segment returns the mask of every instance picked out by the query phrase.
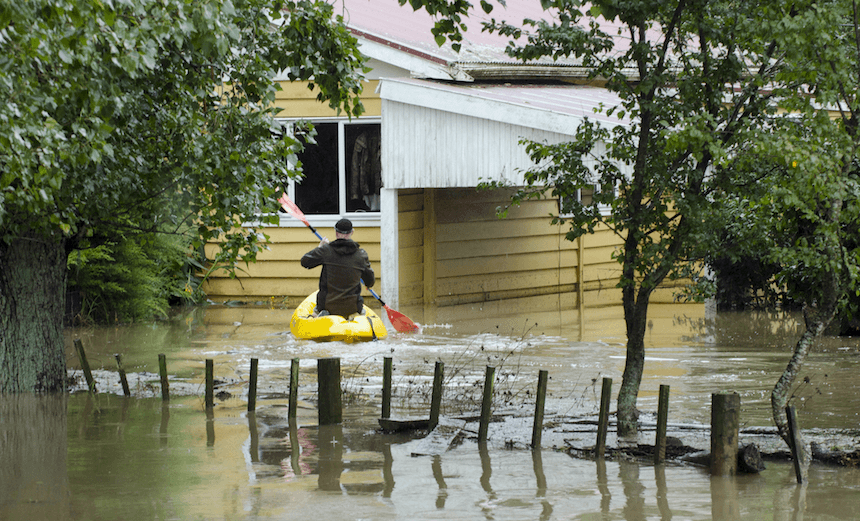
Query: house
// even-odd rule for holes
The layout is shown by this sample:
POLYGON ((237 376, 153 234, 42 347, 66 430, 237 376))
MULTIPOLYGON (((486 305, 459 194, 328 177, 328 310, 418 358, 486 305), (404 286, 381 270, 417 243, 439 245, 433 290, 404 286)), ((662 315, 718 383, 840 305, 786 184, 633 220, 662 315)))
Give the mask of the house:
MULTIPOLYGON (((289 194, 319 231, 333 237, 332 224, 342 215, 351 218, 356 228, 355 238, 368 252, 380 283, 375 287, 387 302, 423 324, 477 316, 489 309, 514 315, 533 309, 573 309, 620 302, 619 265, 610 257, 621 242, 606 229, 571 242, 564 240, 565 226, 551 226, 549 214, 557 211, 557 200, 532 201, 512 209, 506 219, 497 218, 496 208, 509 202, 508 192, 477 190, 479 182, 504 179, 515 185, 523 183, 521 170, 532 166, 521 139, 552 142, 569 141, 583 118, 596 118, 606 125, 624 125, 624 121, 594 113, 596 106, 617 104, 617 98, 599 85, 587 84, 583 68, 566 61, 523 64, 503 54, 509 39, 480 31, 481 18, 471 18, 460 53, 437 45, 430 31, 433 21, 425 12, 398 6, 395 0, 338 0, 349 28, 361 42, 361 51, 371 58, 363 100, 367 115, 351 120, 335 115, 302 84, 284 83, 279 103, 285 125, 300 119, 313 121, 319 133, 316 147, 309 147, 302 157, 306 178, 289 186, 289 194)), ((319 242, 303 225, 283 213, 279 227, 267 229, 274 245, 237 279, 211 277, 205 288, 212 300, 258 301, 284 297, 291 306, 316 289, 319 271, 300 268, 299 257, 319 242)), ((512 21, 542 16, 539 0, 510 1, 505 12, 494 15, 512 21)), ((652 297, 652 303, 671 298, 670 287, 652 297)))

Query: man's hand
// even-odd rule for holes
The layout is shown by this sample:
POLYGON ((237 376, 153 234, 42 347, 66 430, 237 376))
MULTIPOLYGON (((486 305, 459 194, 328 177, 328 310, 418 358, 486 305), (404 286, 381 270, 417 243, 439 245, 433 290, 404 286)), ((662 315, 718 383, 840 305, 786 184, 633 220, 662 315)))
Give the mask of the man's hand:
POLYGON ((318 246, 319 247, 321 247, 329 243, 329 240, 325 237, 323 237, 318 246))

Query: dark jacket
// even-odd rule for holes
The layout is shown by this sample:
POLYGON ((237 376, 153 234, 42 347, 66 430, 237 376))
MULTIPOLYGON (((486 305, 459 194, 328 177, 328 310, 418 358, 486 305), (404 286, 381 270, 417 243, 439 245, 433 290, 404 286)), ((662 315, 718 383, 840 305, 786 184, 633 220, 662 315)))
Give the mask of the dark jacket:
POLYGON ((363 301, 361 294, 361 281, 370 288, 374 285, 375 277, 367 253, 355 242, 350 239, 336 239, 335 241, 316 248, 302 256, 301 265, 309 269, 322 265, 317 300, 317 311, 325 309, 331 314, 347 317, 351 314, 362 311, 363 301))

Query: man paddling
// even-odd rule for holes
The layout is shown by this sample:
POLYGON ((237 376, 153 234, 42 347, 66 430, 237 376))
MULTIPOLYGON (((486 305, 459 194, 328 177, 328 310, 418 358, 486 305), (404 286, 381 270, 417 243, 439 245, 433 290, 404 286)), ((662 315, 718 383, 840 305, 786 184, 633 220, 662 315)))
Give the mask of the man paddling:
POLYGON ((361 313, 363 309, 363 299, 361 295, 362 280, 369 288, 373 286, 375 278, 367 253, 355 242, 351 239, 354 230, 350 220, 342 218, 335 225, 336 240, 330 243, 324 237, 319 245, 301 258, 301 265, 309 270, 322 265, 315 313, 319 316, 331 314, 347 318, 354 313, 361 313))

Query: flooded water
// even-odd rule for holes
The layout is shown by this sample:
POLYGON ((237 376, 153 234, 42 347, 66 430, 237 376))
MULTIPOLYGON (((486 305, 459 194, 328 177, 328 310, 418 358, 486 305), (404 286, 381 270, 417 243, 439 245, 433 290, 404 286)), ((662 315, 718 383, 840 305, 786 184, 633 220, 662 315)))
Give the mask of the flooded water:
MULTIPOLYGON (((77 392, 65 397, 0 396, 0 520, 248 519, 608 519, 860 519, 860 470, 812 464, 807 484, 797 486, 790 461, 770 461, 762 474, 713 479, 704 467, 674 462, 658 466, 627 460, 597 461, 571 457, 564 448, 593 444, 591 426, 579 431, 575 420, 596 415, 602 378, 612 377, 616 393, 624 366, 624 328, 620 307, 506 318, 495 310, 466 309, 426 326, 416 335, 391 334, 386 340, 364 344, 318 343, 296 340, 288 331, 290 310, 244 307, 210 307, 186 312, 169 323, 67 331, 67 353, 73 376, 82 378, 72 339, 81 338, 97 377, 98 395, 77 392), (378 430, 383 358, 394 359, 393 416, 426 415, 435 361, 445 362, 444 417, 477 413, 485 367, 496 367, 495 412, 507 420, 491 424, 487 445, 475 443, 477 424, 467 424, 464 439, 449 450, 430 456, 417 456, 425 432, 392 435, 378 430), (318 426, 316 403, 316 359, 340 356, 346 406, 342 425, 318 426), (528 450, 538 370, 550 372, 542 450, 528 450), (299 409, 294 422, 287 418, 290 363, 300 358, 299 409), (217 398, 210 415, 203 407, 204 360, 214 359, 217 398), (256 412, 247 412, 247 380, 251 358, 260 360, 256 412), (157 374, 159 353, 167 355, 171 400, 163 403, 157 374), (118 352, 130 377, 133 398, 121 397, 114 356, 118 352)), ((707 318, 703 305, 652 306, 646 342, 647 360, 639 401, 643 422, 642 443, 647 443, 660 384, 671 385, 669 423, 691 429, 709 424, 711 393, 736 390, 742 398, 742 428, 771 428, 769 394, 798 337, 798 316, 779 314, 729 313, 707 318)), ((860 441, 860 340, 849 338, 822 339, 807 363, 795 393, 799 422, 804 429, 853 451, 860 441)), ((702 437, 682 441, 695 447, 702 437)))

